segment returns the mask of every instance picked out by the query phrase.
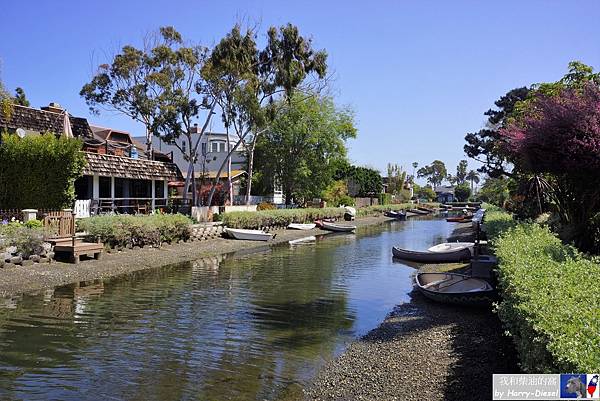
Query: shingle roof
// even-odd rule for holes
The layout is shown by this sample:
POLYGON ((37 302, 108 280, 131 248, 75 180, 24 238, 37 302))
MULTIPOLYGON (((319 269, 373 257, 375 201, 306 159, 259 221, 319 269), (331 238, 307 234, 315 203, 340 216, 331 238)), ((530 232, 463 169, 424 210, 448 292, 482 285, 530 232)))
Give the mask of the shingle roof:
MULTIPOLYGON (((63 114, 55 112, 32 108, 18 105, 15 105, 8 119, 4 113, 0 111, 0 127, 15 130, 19 128, 43 133, 48 132, 59 134, 64 132, 63 124, 64 118, 63 114)), ((70 116, 69 117, 74 137, 92 137, 92 132, 87 120, 85 118, 70 116)))
POLYGON ((152 179, 162 179, 177 180, 181 178, 181 174, 178 168, 175 164, 144 159, 136 159, 125 157, 103 154, 99 154, 84 152, 87 162, 83 174, 88 175, 111 176, 120 178, 141 179, 149 180, 152 179))

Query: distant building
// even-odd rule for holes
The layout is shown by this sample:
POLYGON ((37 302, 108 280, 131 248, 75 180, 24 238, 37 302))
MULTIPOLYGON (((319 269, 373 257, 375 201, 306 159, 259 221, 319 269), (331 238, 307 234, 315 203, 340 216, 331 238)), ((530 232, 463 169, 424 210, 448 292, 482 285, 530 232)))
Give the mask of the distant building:
POLYGON ((454 202, 455 200, 455 187, 453 186, 439 186, 434 189, 434 191, 436 194, 436 198, 437 202, 444 203, 454 202))

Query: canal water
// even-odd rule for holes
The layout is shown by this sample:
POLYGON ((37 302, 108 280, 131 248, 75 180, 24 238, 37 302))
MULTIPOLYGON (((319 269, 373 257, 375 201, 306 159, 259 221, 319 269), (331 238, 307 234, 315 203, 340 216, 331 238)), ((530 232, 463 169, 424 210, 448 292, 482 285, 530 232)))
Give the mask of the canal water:
POLYGON ((307 243, 266 248, 261 252, 231 255, 161 268, 103 281, 80 283, 35 294, 0 300, 0 399, 83 400, 87 399, 162 400, 178 399, 201 400, 294 400, 301 396, 301 391, 323 364, 340 353, 348 343, 377 326, 395 305, 409 301, 414 269, 392 260, 390 248, 394 245, 423 250, 450 235, 451 225, 441 220, 422 219, 359 229, 356 234, 332 234, 307 243))

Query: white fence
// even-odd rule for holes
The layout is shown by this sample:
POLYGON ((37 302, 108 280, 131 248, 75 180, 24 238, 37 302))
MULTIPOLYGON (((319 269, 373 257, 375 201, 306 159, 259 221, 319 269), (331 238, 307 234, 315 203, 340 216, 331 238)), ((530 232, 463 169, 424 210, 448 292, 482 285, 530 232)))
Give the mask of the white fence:
POLYGON ((90 217, 90 210, 91 200, 76 200, 75 202, 74 211, 77 219, 78 218, 85 218, 90 217))

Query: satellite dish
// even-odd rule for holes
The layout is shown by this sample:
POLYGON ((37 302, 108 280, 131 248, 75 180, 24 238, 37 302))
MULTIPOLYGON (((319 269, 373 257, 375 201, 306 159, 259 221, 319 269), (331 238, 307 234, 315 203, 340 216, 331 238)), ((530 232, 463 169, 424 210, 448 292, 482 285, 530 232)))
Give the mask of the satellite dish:
POLYGON ((24 129, 20 128, 19 127, 16 131, 17 136, 21 138, 24 138, 26 135, 26 133, 24 129))

